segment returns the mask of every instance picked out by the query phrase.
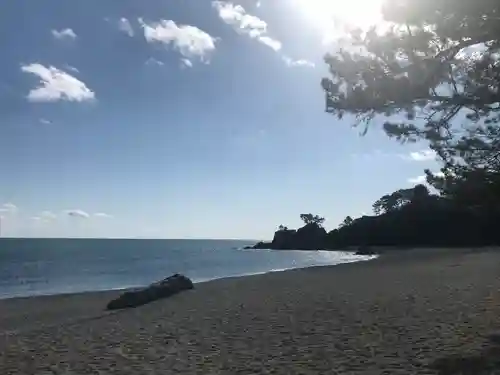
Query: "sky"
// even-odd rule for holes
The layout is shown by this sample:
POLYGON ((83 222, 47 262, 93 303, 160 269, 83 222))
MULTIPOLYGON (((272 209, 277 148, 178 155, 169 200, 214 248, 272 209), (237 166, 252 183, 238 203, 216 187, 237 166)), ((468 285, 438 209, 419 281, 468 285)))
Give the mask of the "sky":
POLYGON ((340 121, 324 112, 324 97, 319 81, 329 73, 322 57, 335 48, 335 32, 325 14, 349 18, 356 8, 367 10, 356 19, 366 20, 376 13, 360 0, 340 2, 333 8, 320 0, 243 0, 234 2, 190 0, 99 0, 81 1, 55 0, 17 0, 6 3, 0 15, 0 40, 3 51, 0 66, 0 210, 2 237, 205 238, 269 239, 278 225, 300 226, 299 214, 311 213, 326 217, 326 229, 334 229, 348 214, 354 217, 371 213, 371 204, 383 194, 421 182, 424 168, 436 168, 434 157, 423 145, 401 145, 389 139, 375 123, 363 138, 360 129, 351 128, 349 118, 340 121))

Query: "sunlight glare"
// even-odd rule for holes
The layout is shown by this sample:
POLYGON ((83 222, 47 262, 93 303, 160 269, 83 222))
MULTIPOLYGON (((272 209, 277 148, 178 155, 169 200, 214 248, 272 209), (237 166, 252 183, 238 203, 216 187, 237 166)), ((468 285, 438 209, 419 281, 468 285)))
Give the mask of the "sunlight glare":
POLYGON ((295 0, 298 9, 304 16, 309 23, 315 26, 323 33, 325 37, 332 33, 335 28, 335 24, 340 24, 364 28, 382 23, 381 6, 385 0, 295 0))

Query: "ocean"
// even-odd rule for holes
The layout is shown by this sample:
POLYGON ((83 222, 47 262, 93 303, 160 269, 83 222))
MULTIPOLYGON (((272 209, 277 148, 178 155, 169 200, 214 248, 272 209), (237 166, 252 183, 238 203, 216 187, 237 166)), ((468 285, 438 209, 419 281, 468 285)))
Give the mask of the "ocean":
POLYGON ((370 259, 374 257, 356 256, 349 252, 307 251, 242 250, 254 242, 225 240, 195 240, 63 239, 16 239, 2 238, 0 242, 0 298, 4 298, 119 289, 145 285, 164 278, 174 273, 181 273, 198 282, 227 277, 249 275, 289 269, 344 263, 370 259))

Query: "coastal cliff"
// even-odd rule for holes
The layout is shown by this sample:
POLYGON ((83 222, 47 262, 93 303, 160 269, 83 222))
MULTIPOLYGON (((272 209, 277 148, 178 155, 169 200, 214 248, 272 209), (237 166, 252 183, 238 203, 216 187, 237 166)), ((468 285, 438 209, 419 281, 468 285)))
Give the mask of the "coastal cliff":
POLYGON ((278 229, 275 233, 272 241, 267 243, 262 241, 253 247, 257 249, 269 249, 286 250, 290 249, 309 250, 325 249, 327 242, 327 233, 324 228, 314 223, 310 223, 305 225, 297 230, 285 228, 283 229, 278 229))
POLYGON ((414 247, 449 247, 490 246, 500 244, 500 235, 496 227, 500 220, 500 215, 498 211, 478 211, 452 204, 447 201, 431 196, 423 202, 411 202, 395 209, 373 216, 363 216, 359 218, 347 220, 337 228, 328 232, 317 222, 308 223, 296 230, 281 226, 275 233, 272 242, 260 242, 252 248, 259 249, 295 250, 345 249, 349 248, 364 249, 372 246, 405 248, 414 247))

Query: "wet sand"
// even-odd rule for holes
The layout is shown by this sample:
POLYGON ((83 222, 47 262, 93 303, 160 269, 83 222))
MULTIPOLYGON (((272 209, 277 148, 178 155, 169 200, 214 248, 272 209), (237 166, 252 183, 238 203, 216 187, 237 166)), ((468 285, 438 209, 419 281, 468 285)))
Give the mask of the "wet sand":
POLYGON ((500 329, 500 250, 417 250, 388 253, 376 261, 273 273, 264 275, 218 280, 196 285, 196 289, 139 308, 115 312, 104 312, 105 303, 119 292, 88 293, 73 295, 0 300, 0 374, 75 374, 415 374, 500 374, 500 349, 495 344, 498 338, 488 336, 500 329))

